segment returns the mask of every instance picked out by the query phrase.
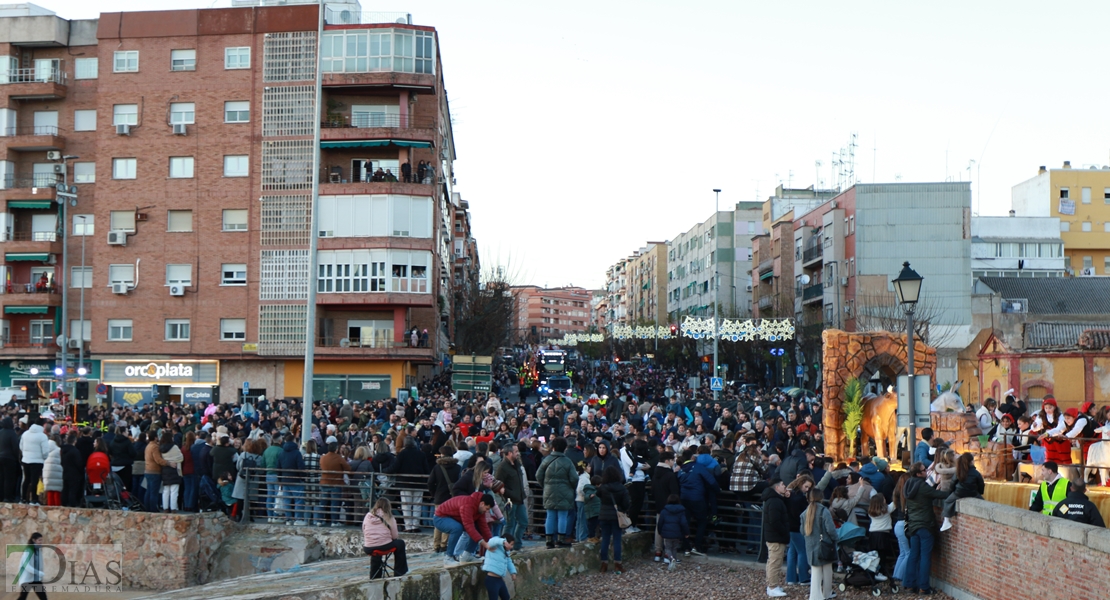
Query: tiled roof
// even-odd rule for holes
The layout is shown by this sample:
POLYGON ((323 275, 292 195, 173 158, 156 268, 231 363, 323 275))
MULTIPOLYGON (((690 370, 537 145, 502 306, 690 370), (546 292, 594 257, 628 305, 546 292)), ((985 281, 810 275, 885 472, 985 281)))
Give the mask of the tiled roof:
POLYGON ((1007 300, 1024 299, 1028 301, 1027 313, 1039 315, 1093 315, 1110 314, 1110 277, 1057 277, 1035 278, 997 277, 980 277, 981 282, 1007 300))
POLYGON ((1098 344, 1105 339, 1108 343, 1090 349, 1100 349, 1110 345, 1110 322, 1096 323, 1074 323, 1034 322, 1024 324, 1024 348, 1072 348, 1082 345, 1081 337, 1091 329, 1090 343, 1098 344))
POLYGON ((1079 342, 1079 346, 1087 350, 1101 350, 1110 347, 1110 329, 1105 328, 1103 329, 1090 329, 1085 331, 1080 335, 1079 342))

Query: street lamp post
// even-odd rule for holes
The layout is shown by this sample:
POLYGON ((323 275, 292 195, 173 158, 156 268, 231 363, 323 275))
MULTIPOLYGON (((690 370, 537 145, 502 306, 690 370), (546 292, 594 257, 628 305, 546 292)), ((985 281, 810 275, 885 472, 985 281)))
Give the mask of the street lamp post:
POLYGON ((85 368, 84 361, 83 346, 85 341, 84 336, 85 327, 84 322, 85 294, 86 283, 85 279, 88 275, 86 272, 86 253, 87 221, 87 215, 79 215, 78 217, 82 223, 81 263, 82 283, 80 290, 79 315, 79 333, 78 375, 83 376, 87 373, 81 373, 85 368))
MULTIPOLYGON (((76 197, 71 195, 68 185, 68 161, 79 159, 77 155, 64 155, 60 157, 63 167, 62 172, 63 178, 62 185, 64 191, 57 194, 59 206, 59 213, 62 247, 62 281, 61 326, 62 330, 61 359, 61 372, 59 376, 59 383, 61 391, 60 399, 64 399, 67 392, 68 362, 68 345, 71 332, 69 328, 68 317, 68 295, 67 290, 69 286, 68 259, 68 229, 66 205, 68 199, 72 198, 72 203, 76 206, 76 197)), ((55 283, 59 279, 55 277, 55 283)))
POLYGON ((906 315, 907 323, 907 369, 909 392, 909 400, 907 404, 908 418, 908 428, 907 447, 912 453, 916 439, 916 418, 915 409, 916 393, 914 375, 914 326, 913 315, 919 298, 923 280, 922 276, 912 269, 908 261, 903 263, 903 267, 897 278, 893 282, 899 303, 906 315))
MULTIPOLYGON (((714 265, 713 324, 713 372, 712 377, 719 377, 718 351, 719 349, 719 329, 718 314, 719 306, 718 301, 719 278, 718 261, 714 251, 712 252, 714 265)), ((721 189, 713 189, 715 196, 715 211, 713 219, 713 242, 715 247, 719 248, 717 237, 718 233, 719 197, 721 189)), ((713 399, 715 403, 718 402, 719 391, 713 389, 713 399)))

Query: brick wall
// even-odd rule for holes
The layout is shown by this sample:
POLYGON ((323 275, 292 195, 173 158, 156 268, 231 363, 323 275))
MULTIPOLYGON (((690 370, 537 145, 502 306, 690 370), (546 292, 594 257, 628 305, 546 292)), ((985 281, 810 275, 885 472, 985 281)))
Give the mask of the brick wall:
POLYGON ((1026 598, 1105 598, 1110 587, 1110 531, 983 500, 966 499, 959 501, 957 527, 940 535, 932 566, 933 578, 983 600, 1026 598))

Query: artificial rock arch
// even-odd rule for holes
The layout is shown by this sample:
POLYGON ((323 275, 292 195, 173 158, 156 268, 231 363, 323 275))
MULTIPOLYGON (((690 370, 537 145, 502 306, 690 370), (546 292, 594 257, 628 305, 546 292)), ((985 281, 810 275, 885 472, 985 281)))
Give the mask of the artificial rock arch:
MULTIPOLYGON (((906 336, 887 332, 851 333, 840 330, 828 329, 822 332, 823 343, 822 390, 826 454, 842 458, 846 451, 846 442, 843 430, 844 415, 841 409, 844 385, 850 378, 863 376, 866 368, 878 366, 902 375, 905 371, 907 355, 906 336)), ((914 357, 916 375, 929 375, 933 386, 935 386, 936 350, 915 338, 914 357)))

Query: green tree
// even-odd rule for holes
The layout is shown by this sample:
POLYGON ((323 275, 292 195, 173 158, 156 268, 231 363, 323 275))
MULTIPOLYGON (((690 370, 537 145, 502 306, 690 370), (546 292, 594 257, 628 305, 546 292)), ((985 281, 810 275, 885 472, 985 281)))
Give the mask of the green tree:
POLYGON ((856 451, 855 446, 858 428, 862 420, 863 404, 863 385, 858 378, 853 377, 845 383, 844 392, 844 399, 842 403, 842 410, 845 416, 843 423, 843 431, 849 443, 849 457, 856 457, 856 451))

